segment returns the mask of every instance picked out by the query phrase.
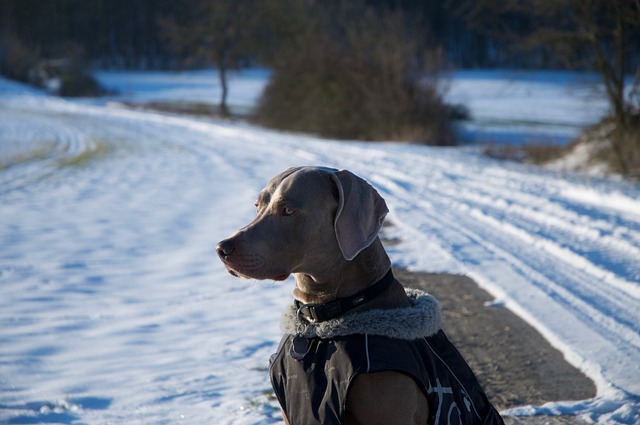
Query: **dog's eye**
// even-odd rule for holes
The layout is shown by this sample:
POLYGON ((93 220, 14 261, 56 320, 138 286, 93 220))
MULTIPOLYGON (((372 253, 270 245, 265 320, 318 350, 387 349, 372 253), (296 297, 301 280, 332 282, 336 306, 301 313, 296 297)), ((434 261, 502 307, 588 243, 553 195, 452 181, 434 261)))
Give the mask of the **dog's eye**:
POLYGON ((282 210, 282 215, 285 216, 292 216, 290 215, 294 214, 294 210, 291 209, 287 207, 283 207, 282 210))

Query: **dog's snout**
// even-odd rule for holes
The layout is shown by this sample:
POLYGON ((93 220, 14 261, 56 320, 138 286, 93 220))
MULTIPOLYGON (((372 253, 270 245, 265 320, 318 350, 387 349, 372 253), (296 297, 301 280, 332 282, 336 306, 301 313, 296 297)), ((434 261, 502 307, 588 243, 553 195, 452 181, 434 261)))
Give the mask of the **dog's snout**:
POLYGON ((216 247, 216 251, 218 255, 221 259, 224 259, 229 256, 234 252, 235 248, 235 247, 231 240, 227 239, 220 242, 216 247))

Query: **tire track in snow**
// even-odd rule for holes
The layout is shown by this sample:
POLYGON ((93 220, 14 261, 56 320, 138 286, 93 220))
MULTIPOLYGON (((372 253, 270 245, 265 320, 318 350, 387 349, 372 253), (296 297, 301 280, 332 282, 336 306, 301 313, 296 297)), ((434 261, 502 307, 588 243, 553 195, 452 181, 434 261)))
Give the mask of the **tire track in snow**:
POLYGON ((0 194, 7 193, 47 178, 57 171, 64 160, 76 157, 96 148, 96 144, 89 138, 81 126, 77 126, 54 113, 34 111, 25 111, 11 110, 0 108, 0 139, 5 143, 0 148, 1 159, 0 164, 0 194))
MULTIPOLYGON (((576 266, 578 261, 581 266, 589 269, 590 273, 601 278, 608 276, 608 282, 636 298, 640 299, 640 286, 627 282, 612 275, 612 270, 624 276, 636 276, 640 279, 640 265, 635 259, 640 257, 640 247, 629 242, 640 236, 637 220, 623 218, 625 211, 613 212, 604 218, 600 217, 594 219, 584 212, 578 212, 584 208, 581 204, 570 204, 560 195, 543 196, 538 198, 523 192, 520 187, 498 191, 490 189, 506 186, 498 181, 485 183, 477 180, 470 183, 472 190, 466 190, 456 193, 456 199, 475 206, 488 216, 493 217, 502 222, 509 222, 513 227, 514 235, 528 239, 530 234, 537 234, 545 243, 541 244, 541 248, 548 249, 553 255, 564 258, 576 266), (599 265, 605 261, 605 268, 599 265)), ((431 185, 430 190, 442 196, 450 196, 451 190, 439 190, 438 185, 431 185)))
MULTIPOLYGON (((553 250, 548 250, 550 255, 537 255, 538 259, 530 256, 532 249, 544 246, 546 241, 538 239, 508 223, 502 223, 473 206, 449 200, 446 204, 447 213, 433 217, 434 223, 428 227, 439 227, 461 234, 469 240, 468 244, 482 246, 488 251, 487 257, 497 257, 504 260, 526 277, 535 278, 537 284, 544 285, 544 290, 556 300, 562 302, 567 308, 580 311, 583 320, 594 321, 598 312, 603 323, 607 323, 606 329, 617 331, 609 337, 613 340, 626 339, 640 319, 637 310, 628 306, 627 294, 605 288, 581 285, 577 283, 583 273, 565 265, 562 256, 553 256, 553 250), (543 270, 554 269, 553 276, 562 275, 564 284, 549 281, 543 270), (464 228, 460 223, 471 223, 470 217, 477 223, 472 227, 467 224, 464 228), (599 311, 591 307, 595 304, 599 306, 599 311)), ((397 186, 390 191, 395 200, 422 207, 426 211, 439 209, 439 204, 425 203, 414 197, 413 193, 420 193, 420 189, 402 189, 397 186), (405 190, 404 196, 399 196, 405 190)), ((640 338, 633 338, 633 345, 640 348, 640 338)), ((383 187, 390 184, 381 181, 383 187)), ((587 281, 591 278, 587 275, 583 279, 587 281)), ((468 261, 475 260, 469 257, 468 261)))

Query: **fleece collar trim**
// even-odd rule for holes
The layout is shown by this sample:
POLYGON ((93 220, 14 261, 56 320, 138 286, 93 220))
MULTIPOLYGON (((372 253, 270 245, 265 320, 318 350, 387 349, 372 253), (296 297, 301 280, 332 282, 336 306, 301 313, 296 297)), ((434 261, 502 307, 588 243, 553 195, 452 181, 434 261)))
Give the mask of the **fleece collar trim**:
POLYGON ((339 336, 345 336, 355 334, 363 334, 376 335, 405 340, 413 340, 431 336, 441 329, 443 320, 439 304, 434 297, 423 291, 412 289, 405 289, 411 303, 410 307, 390 309, 375 309, 349 314, 318 323, 309 323, 301 321, 298 317, 295 303, 288 308, 282 318, 281 327, 286 334, 298 335, 308 338, 315 338, 328 339, 339 336))

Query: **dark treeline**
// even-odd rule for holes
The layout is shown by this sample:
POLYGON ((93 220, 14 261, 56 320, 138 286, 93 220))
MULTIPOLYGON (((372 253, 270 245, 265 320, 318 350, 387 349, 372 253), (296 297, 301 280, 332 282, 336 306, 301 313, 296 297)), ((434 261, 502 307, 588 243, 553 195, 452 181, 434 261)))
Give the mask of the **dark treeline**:
MULTIPOLYGON (((75 57, 85 59, 90 65, 103 68, 154 69, 175 68, 184 65, 184 52, 178 53, 168 38, 162 24, 166 19, 182 20, 186 17, 197 17, 204 1, 164 0, 1 0, 0 5, 0 55, 6 54, 7 44, 19 43, 22 48, 41 58, 75 57)), ((574 48, 561 54, 542 43, 532 48, 527 41, 528 35, 542 26, 566 27, 567 16, 541 16, 539 12, 544 6, 544 0, 527 0, 516 2, 508 0, 367 0, 367 5, 392 12, 400 10, 414 17, 425 30, 423 34, 431 46, 441 48, 449 64, 457 68, 482 67, 543 68, 586 67, 584 52, 574 48), (530 8, 513 6, 527 4, 530 8)), ((293 2, 277 0, 252 1, 252 19, 247 20, 246 25, 258 26, 273 18, 273 10, 281 6, 284 17, 293 2)), ((245 59, 250 63, 260 62, 269 33, 257 31, 258 42, 244 50, 245 59)), ((631 73, 638 64, 637 50, 626 58, 625 69, 631 73)), ((229 3, 229 0, 207 0, 211 5, 229 3)), ((298 0, 300 4, 312 5, 313 1, 298 0)), ((190 63, 191 66, 212 65, 203 63, 190 63)), ((569 1, 554 3, 566 3, 568 8, 573 7, 569 1)), ((624 0, 632 6, 636 0, 624 0)), ((574 13, 571 9, 567 9, 564 15, 574 13)), ((636 30, 634 35, 640 40, 640 35, 636 30)), ((595 3, 591 0, 583 3, 595 3)))
POLYGON ((31 0, 1 0, 0 5, 0 37, 5 44, 18 43, 24 48, 41 58, 52 59, 73 57, 85 59, 95 66, 125 68, 168 68, 175 62, 159 28, 158 18, 165 14, 176 13, 176 5, 180 3, 169 0, 53 0, 49 1, 31 0))

